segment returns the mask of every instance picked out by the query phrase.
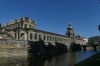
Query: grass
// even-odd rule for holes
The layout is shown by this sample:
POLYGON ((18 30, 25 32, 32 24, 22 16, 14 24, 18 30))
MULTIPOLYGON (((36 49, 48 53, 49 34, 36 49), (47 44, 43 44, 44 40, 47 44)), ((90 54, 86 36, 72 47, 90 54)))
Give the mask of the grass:
POLYGON ((74 65, 75 66, 100 66, 100 52, 88 58, 81 62, 74 65))

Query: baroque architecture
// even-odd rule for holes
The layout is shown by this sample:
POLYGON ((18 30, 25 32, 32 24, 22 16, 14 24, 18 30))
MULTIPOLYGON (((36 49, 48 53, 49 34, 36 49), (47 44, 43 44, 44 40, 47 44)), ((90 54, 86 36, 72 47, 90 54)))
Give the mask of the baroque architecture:
POLYGON ((21 18, 20 18, 17 20, 12 20, 8 23, 4 24, 2 27, 1 34, 0 38, 3 39, 7 39, 18 40, 33 41, 39 41, 40 37, 43 41, 44 40, 45 43, 51 42, 52 43, 56 42, 63 43, 67 45, 70 45, 70 43, 75 42, 73 43, 82 44, 86 44, 86 41, 82 39, 84 38, 78 35, 76 37, 73 29, 73 28, 69 22, 67 30, 66 33, 66 35, 62 35, 46 31, 42 30, 40 30, 36 29, 36 22, 34 21, 26 15, 25 17, 21 18))

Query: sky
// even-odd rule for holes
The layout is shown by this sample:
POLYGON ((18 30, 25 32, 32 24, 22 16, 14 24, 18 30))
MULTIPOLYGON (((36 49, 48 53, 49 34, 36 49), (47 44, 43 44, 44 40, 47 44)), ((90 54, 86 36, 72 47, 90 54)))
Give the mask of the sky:
POLYGON ((68 23, 69 22, 70 22, 75 32, 75 35, 78 35, 88 38, 92 36, 95 36, 100 35, 100 31, 98 29, 98 25, 100 25, 100 1, 98 0, 0 0, 0 21, 3 25, 4 24, 8 22, 12 19, 12 20, 16 20, 16 19, 24 17, 26 15, 28 15, 29 18, 32 18, 32 20, 36 21, 36 28, 38 29, 47 31, 59 34, 65 35, 66 31, 67 31, 68 23))

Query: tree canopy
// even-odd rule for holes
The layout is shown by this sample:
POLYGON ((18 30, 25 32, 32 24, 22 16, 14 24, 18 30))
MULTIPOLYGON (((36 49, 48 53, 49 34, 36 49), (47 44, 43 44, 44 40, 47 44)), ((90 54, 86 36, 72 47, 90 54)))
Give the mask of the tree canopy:
POLYGON ((93 38, 91 41, 90 39, 90 44, 93 45, 95 44, 95 40, 93 38))

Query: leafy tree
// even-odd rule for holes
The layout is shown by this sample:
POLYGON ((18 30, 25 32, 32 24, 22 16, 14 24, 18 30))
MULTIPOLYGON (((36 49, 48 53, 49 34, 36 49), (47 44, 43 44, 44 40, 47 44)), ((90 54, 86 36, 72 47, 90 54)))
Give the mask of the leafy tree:
POLYGON ((90 39, 90 44, 93 45, 95 44, 95 40, 93 38, 91 41, 90 39))

